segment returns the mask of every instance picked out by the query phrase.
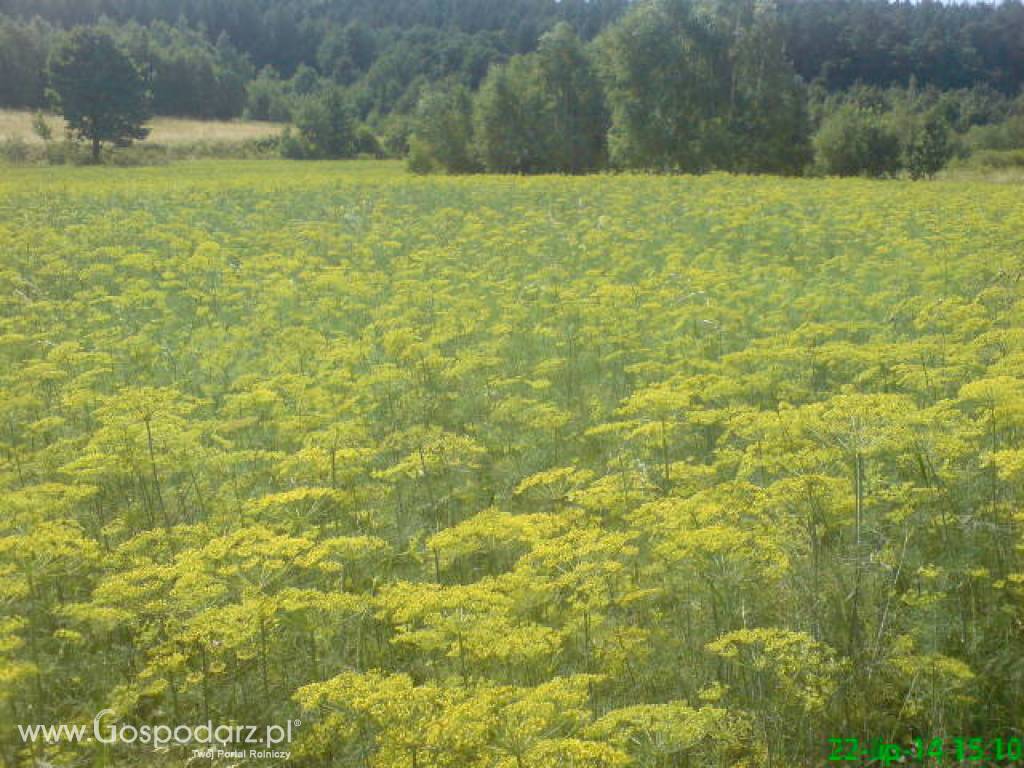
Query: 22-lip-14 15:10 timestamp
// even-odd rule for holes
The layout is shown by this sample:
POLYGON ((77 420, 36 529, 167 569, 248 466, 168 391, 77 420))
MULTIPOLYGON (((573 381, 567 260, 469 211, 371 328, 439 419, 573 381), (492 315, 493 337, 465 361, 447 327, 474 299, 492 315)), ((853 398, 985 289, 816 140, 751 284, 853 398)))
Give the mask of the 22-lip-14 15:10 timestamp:
POLYGON ((937 765, 946 761, 962 763, 992 763, 1018 761, 1024 757, 1024 743, 1021 738, 942 737, 930 738, 917 737, 906 743, 892 742, 877 738, 867 741, 855 738, 829 738, 830 749, 829 762, 871 762, 882 765, 912 762, 937 765))

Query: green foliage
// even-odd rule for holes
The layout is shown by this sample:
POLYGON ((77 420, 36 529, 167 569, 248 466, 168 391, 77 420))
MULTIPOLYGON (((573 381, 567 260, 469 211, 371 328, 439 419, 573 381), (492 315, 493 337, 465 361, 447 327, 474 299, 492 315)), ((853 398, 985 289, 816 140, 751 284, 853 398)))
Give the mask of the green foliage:
POLYGON ((223 34, 213 42, 200 32, 156 22, 145 29, 133 26, 113 29, 115 37, 136 62, 145 64, 152 97, 151 104, 154 113, 166 115, 187 115, 210 119, 227 119, 240 115, 246 105, 246 83, 252 79, 254 72, 247 58, 232 45, 227 36, 223 34))
POLYGON ((621 167, 694 172, 713 170, 799 172, 808 159, 808 129, 803 90, 785 56, 783 42, 773 12, 753 2, 698 5, 681 0, 658 0, 641 4, 605 34, 601 44, 612 122, 609 139, 612 161, 621 167))
MULTIPOLYGON (((814 155, 809 135, 844 103, 886 113, 899 134, 904 165, 914 175, 929 176, 947 152, 938 132, 923 125, 933 111, 968 141, 951 140, 958 155, 970 150, 1010 150, 1019 146, 1017 123, 1023 17, 1014 3, 894 6, 863 0, 776 3, 673 0, 582 2, 519 0, 486 8, 434 7, 428 3, 331 6, 329 12, 312 0, 295 0, 282 7, 265 0, 196 0, 184 7, 169 0, 96 0, 71 12, 59 0, 6 0, 0 22, 0 106, 45 107, 46 62, 67 28, 80 23, 109 36, 145 69, 154 114, 215 118, 248 117, 287 123, 334 87, 342 88, 357 121, 368 125, 389 157, 405 156, 414 130, 421 137, 417 152, 441 153, 430 162, 458 174, 482 168, 509 173, 584 173, 612 166, 649 170, 746 172, 795 175, 807 170, 814 155), (476 113, 484 115, 467 130, 464 107, 438 109, 434 94, 475 93, 476 113), (814 95, 808 110, 806 83, 814 95)), ((309 141, 285 153, 289 157, 321 154, 309 141)), ((118 161, 137 162, 139 152, 118 161)), ((368 144, 357 152, 375 154, 368 144)))
POLYGON ((516 57, 504 65, 492 67, 477 96, 473 108, 473 124, 477 155, 486 170, 501 173, 581 173, 601 169, 606 163, 607 116, 603 93, 589 54, 568 24, 561 24, 542 36, 536 53, 516 57))
POLYGON ((876 177, 890 176, 898 173, 902 166, 902 159, 900 138, 897 132, 885 118, 875 112, 851 104, 842 107, 824 121, 814 140, 818 167, 824 174, 838 176, 863 176, 876 177))
POLYGON ((724 115, 728 91, 721 87, 725 73, 715 66, 714 54, 717 42, 705 35, 705 28, 694 5, 678 0, 642 4, 606 34, 601 45, 612 117, 609 141, 612 162, 627 167, 698 171, 714 167, 729 152, 726 147, 715 144, 725 137, 715 119, 724 115))
POLYGON ((37 112, 33 115, 32 122, 32 129, 34 134, 45 143, 49 143, 53 138, 52 130, 45 116, 42 112, 37 112))
POLYGON ((580 173, 601 169, 606 163, 606 138, 608 127, 608 116, 604 101, 604 95, 588 53, 571 27, 564 21, 541 37, 535 59, 540 81, 548 102, 547 109, 550 115, 545 122, 550 123, 551 163, 549 170, 565 173, 580 173))
POLYGON ((971 129, 966 138, 967 144, 977 151, 992 150, 1000 151, 1024 149, 1024 113, 1009 117, 1005 122, 977 126, 971 129))
POLYGON ((380 159, 384 158, 384 152, 378 139, 374 132, 367 125, 359 125, 356 130, 354 139, 354 143, 356 154, 380 159))
POLYGON ((0 141, 0 156, 7 162, 15 164, 20 164, 29 162, 32 157, 32 152, 27 142, 19 137, 10 137, 0 141))
POLYGON ((316 60, 320 72, 340 84, 351 84, 369 69, 377 56, 377 39, 369 28, 358 22, 352 22, 342 28, 336 27, 330 28, 317 49, 316 60))
POLYGON ((245 113, 248 118, 256 120, 264 120, 278 122, 287 122, 291 120, 293 107, 293 101, 287 89, 287 85, 272 68, 264 68, 257 77, 249 82, 246 87, 246 102, 245 113))
POLYGON ((326 88, 320 96, 307 98, 300 107, 295 118, 295 123, 304 147, 303 155, 307 157, 336 159, 354 156, 357 152, 357 142, 356 123, 353 110, 347 96, 337 88, 326 88))
POLYGON ((539 173, 553 169, 553 113, 548 108, 547 97, 532 58, 520 55, 505 64, 492 67, 481 87, 474 105, 474 134, 479 158, 486 170, 501 173, 539 173))
MULTIPOLYGON (((587 43, 615 28, 622 17, 657 2, 525 0, 467 6, 400 0, 325 6, 321 0, 189 0, 96 0, 68 5, 67 0, 4 0, 0 20, 0 106, 33 109, 46 107, 46 61, 64 30, 82 24, 107 31, 147 70, 154 113, 224 118, 244 113, 287 123, 299 100, 329 83, 346 88, 359 118, 382 136, 392 116, 412 117, 424 89, 456 83, 476 92, 493 64, 537 51, 560 26, 587 43), (277 81, 259 73, 278 72, 277 81)), ((784 1, 769 3, 681 0, 673 12, 693 16, 697 23, 673 34, 668 57, 685 53, 676 70, 707 77, 706 87, 684 94, 666 66, 647 102, 634 111, 661 106, 685 115, 688 124, 676 130, 678 141, 696 141, 697 162, 678 145, 670 158, 656 157, 651 167, 672 166, 681 156, 686 166, 792 174, 799 172, 809 157, 801 81, 830 94, 907 87, 932 103, 914 113, 938 106, 957 134, 1004 121, 1023 83, 1024 19, 1015 3, 898 4, 863 0, 784 1), (672 106, 667 96, 673 92, 689 99, 672 106)), ((607 116, 588 96, 590 75, 577 66, 577 88, 563 93, 556 130, 578 121, 571 143, 562 135, 555 161, 561 168, 601 167, 590 152, 603 159, 607 116), (568 104, 579 93, 578 112, 568 104)), ((670 141, 675 116, 646 139, 670 141)), ((397 145, 387 149, 395 157, 407 150, 407 130, 397 145)), ((630 91, 629 82, 619 81, 615 92, 630 91)), ((994 131, 985 133, 984 141, 1001 141, 994 131)))
POLYGON ((437 168, 431 148, 423 141, 414 135, 409 138, 409 145, 406 160, 407 167, 410 172, 419 175, 424 175, 434 172, 437 168))
POLYGON ((438 164, 450 173, 470 173, 480 169, 474 155, 472 113, 473 107, 472 96, 467 88, 456 83, 446 88, 429 88, 421 95, 416 113, 416 126, 414 135, 410 138, 409 157, 409 168, 415 173, 427 173, 438 164))
POLYGON ((759 2, 722 5, 719 13, 726 18, 718 23, 732 27, 729 57, 732 70, 730 119, 733 123, 731 130, 735 136, 732 140, 738 159, 725 166, 737 171, 799 175, 813 158, 806 90, 793 68, 778 17, 768 5, 759 2))
POLYGON ((881 87, 916 81, 920 86, 951 90, 983 85, 1005 94, 1017 94, 1022 83, 1021 72, 1001 68, 1002 56, 1020 50, 1019 29, 1024 20, 1016 3, 903 4, 874 2, 870 0, 825 0, 809 3, 798 0, 785 0, 779 4, 788 48, 792 53, 797 70, 807 81, 818 79, 831 91, 845 90, 859 83, 881 87))
POLYGON ((55 38, 54 30, 37 17, 27 23, 21 23, 0 14, 0 74, 0 105, 11 107, 24 107, 36 109, 48 106, 45 92, 47 81, 47 59, 55 38))
POLYGON ((939 114, 931 114, 924 117, 914 129, 905 148, 905 166, 913 179, 930 178, 943 169, 952 158, 955 151, 948 125, 939 114))
POLYGON ((982 150, 972 153, 966 162, 962 163, 960 167, 970 168, 985 171, 994 171, 1024 168, 1024 150, 997 151, 993 150, 982 150))
POLYGON ((98 161, 102 142, 109 142, 123 147, 134 139, 143 139, 149 134, 143 123, 149 118, 149 96, 144 78, 134 62, 120 49, 108 34, 87 29, 73 30, 51 56, 48 73, 51 88, 49 92, 54 107, 61 113, 74 134, 91 142, 93 162, 98 161))

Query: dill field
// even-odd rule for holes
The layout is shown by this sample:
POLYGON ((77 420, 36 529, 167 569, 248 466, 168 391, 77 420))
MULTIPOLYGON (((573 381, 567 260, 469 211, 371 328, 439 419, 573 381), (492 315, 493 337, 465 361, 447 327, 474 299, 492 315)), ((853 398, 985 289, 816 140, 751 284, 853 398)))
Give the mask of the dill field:
POLYGON ((826 765, 844 740, 887 741, 879 757, 945 738, 946 764, 970 762, 970 738, 1008 765, 1019 755, 1024 706, 1024 207, 1013 185, 737 177, 410 177, 396 163, 192 163, 155 169, 9 168, 0 180, 0 754, 5 766, 277 765, 361 768, 778 768, 826 765), (22 739, 16 724, 92 724, 102 710, 104 730, 214 723, 294 726, 270 758, 228 753, 197 759, 192 744, 22 739))

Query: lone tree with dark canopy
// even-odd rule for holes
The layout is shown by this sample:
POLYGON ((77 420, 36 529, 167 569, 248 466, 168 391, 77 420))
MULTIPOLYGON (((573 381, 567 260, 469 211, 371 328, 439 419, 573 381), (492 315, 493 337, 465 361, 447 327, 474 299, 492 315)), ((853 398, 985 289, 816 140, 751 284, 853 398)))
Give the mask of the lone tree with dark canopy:
POLYGON ((72 31, 52 53, 49 63, 49 95, 55 109, 63 115, 75 137, 91 141, 93 162, 98 162, 102 143, 109 142, 119 146, 128 146, 133 139, 144 139, 150 131, 142 126, 149 118, 149 97, 145 79, 135 63, 122 51, 108 34, 94 30, 81 28, 72 31))

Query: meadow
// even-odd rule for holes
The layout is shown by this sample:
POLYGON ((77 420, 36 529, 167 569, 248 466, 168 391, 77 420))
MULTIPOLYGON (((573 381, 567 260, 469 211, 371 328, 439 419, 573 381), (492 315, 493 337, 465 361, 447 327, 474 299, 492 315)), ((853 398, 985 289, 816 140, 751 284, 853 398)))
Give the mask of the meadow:
MULTIPOLYGON (((163 145, 177 145, 197 142, 230 143, 270 138, 280 135, 283 127, 279 124, 261 121, 232 120, 228 121, 204 120, 163 116, 156 116, 147 123, 150 133, 146 142, 163 145)), ((24 110, 0 109, 0 138, 20 140, 30 144, 42 144, 43 140, 33 130, 34 112, 24 110)), ((65 122, 59 115, 45 114, 44 119, 55 139, 61 139, 65 131, 65 122)))
MULTIPOLYGON (((233 159, 278 157, 277 142, 285 127, 280 123, 240 120, 223 121, 157 116, 145 123, 150 132, 145 140, 133 142, 129 147, 105 147, 102 162, 118 166, 151 166, 198 159, 233 159)), ((82 143, 66 140, 64 119, 57 115, 43 114, 43 120, 51 134, 46 141, 33 129, 34 113, 29 111, 0 109, 0 172, 6 173, 11 166, 28 165, 82 165, 91 163, 90 153, 82 143)))
MULTIPOLYGON (((4 766, 184 765, 189 747, 23 742, 18 723, 90 723, 105 708, 123 725, 298 722, 287 765, 387 768, 707 768, 829 765, 841 739, 885 740, 885 755, 1018 758, 1024 724, 1024 564, 1021 559, 1024 483, 1024 206, 1012 185, 734 177, 410 177, 395 163, 218 162, 151 168, 9 168, 0 177, 0 745, 4 766)), ((284 759, 215 757, 203 765, 284 764, 284 759)))

